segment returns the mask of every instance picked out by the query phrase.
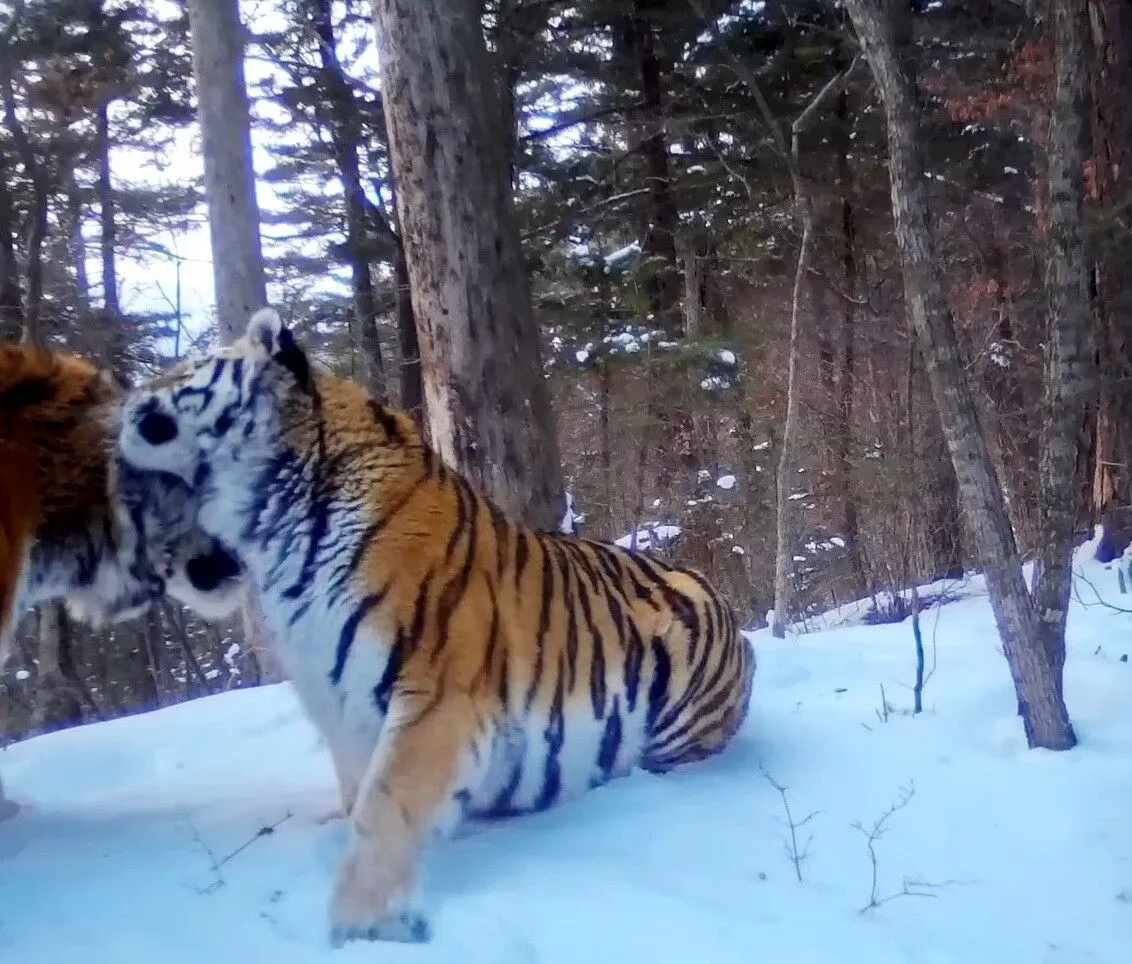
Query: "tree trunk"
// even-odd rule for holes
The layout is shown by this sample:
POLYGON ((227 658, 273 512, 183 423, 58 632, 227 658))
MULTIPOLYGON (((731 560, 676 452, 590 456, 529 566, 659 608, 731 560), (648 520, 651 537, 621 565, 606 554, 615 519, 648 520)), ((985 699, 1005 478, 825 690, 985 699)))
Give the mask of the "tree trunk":
POLYGON ((359 157, 359 146, 362 140, 357 107, 351 86, 338 58, 331 0, 309 0, 308 11, 318 40, 323 86, 329 100, 332 120, 331 133, 333 153, 343 187, 346 216, 346 246, 349 258, 356 336, 355 340, 364 360, 364 382, 371 394, 384 399, 387 389, 384 363, 377 333, 377 304, 370 265, 372 254, 368 229, 367 202, 362 184, 359 157))
POLYGON ((101 247, 101 262, 104 308, 109 320, 118 321, 121 316, 117 280, 115 247, 116 241, 116 227, 115 204, 111 171, 111 146, 109 129, 108 104, 104 102, 99 108, 97 115, 96 134, 99 152, 99 188, 101 247))
MULTIPOLYGON (((1087 0, 1093 54, 1091 62, 1094 199, 1100 214, 1099 236, 1095 241, 1094 287, 1098 354, 1105 373, 1111 379, 1132 379, 1132 284, 1128 279, 1126 267, 1132 251, 1122 217, 1113 213, 1125 210, 1132 187, 1132 114, 1127 107, 1132 96, 1132 11, 1125 0, 1087 0)), ((1103 391, 1096 413, 1094 455, 1091 492, 1093 522, 1098 521, 1107 504, 1132 502, 1132 392, 1126 386, 1103 391)))
POLYGON ((397 205, 419 338, 426 405, 432 442, 446 462, 471 478, 507 514, 547 529, 556 529, 565 507, 556 430, 543 371, 540 344, 512 201, 503 140, 498 136, 501 108, 484 41, 478 3, 473 0, 374 0, 387 128, 397 192, 397 205))
POLYGON ((21 287, 15 245, 15 213, 11 189, 12 172, 6 152, 0 148, 0 339, 14 341, 21 340, 23 325, 21 287))
POLYGON ((127 375, 127 357, 130 339, 124 329, 119 297, 116 260, 116 244, 117 236, 116 209, 111 166, 111 144, 109 124, 109 104, 104 102, 99 107, 96 119, 96 137, 99 157, 100 254, 103 297, 103 321, 106 326, 110 360, 114 369, 123 375, 127 375))
MULTIPOLYGON (((216 307, 222 343, 229 343, 243 334, 251 314, 266 303, 266 288, 251 146, 250 117, 244 74, 244 28, 240 21, 237 0, 188 0, 199 117, 201 127, 216 307)), ((266 637, 260 610, 249 597, 242 610, 245 645, 255 648, 266 637)))
POLYGON ((777 516, 775 577, 772 634, 783 639, 789 620, 792 595, 790 581, 793 569, 793 546, 796 535, 790 494, 796 474, 796 452, 800 415, 798 399, 802 300, 806 297, 808 264, 812 245, 813 221, 808 195, 801 193, 800 181, 795 182, 795 205, 801 222, 802 234, 797 261, 793 292, 789 342, 787 386, 787 409, 776 475, 777 516))
MULTIPOLYGON (((840 223, 842 238, 842 281, 846 297, 843 301, 841 331, 842 351, 833 429, 833 490, 842 508, 841 536, 845 541, 851 577, 851 591, 859 596, 866 591, 866 580, 860 545, 857 499, 853 484, 849 453, 853 435, 853 412, 856 376, 856 333, 857 307, 855 302, 860 292, 852 166, 850 162, 852 123, 849 108, 849 92, 847 84, 838 94, 836 112, 839 146, 837 164, 837 181, 840 198, 840 223)), ((841 69, 847 69, 848 63, 842 58, 841 69)))
POLYGON ((968 524, 983 562, 991 604, 1014 681, 1026 736, 1030 746, 1066 750, 1077 742, 1062 697, 1060 667, 1047 652, 1043 630, 1028 593, 999 483, 969 386, 951 314, 941 286, 926 191, 912 48, 908 40, 908 8, 897 0, 846 0, 846 5, 872 71, 887 121, 891 192, 897 241, 903 258, 905 294, 952 459, 968 524))
POLYGON ((664 54, 658 27, 649 17, 645 0, 632 0, 631 31, 641 87, 641 112, 648 128, 640 149, 644 157, 650 200, 648 224, 643 246, 646 255, 657 258, 655 267, 651 268, 647 280, 651 309, 657 322, 662 325, 674 325, 674 314, 679 298, 679 279, 677 273, 675 240, 677 223, 677 212, 671 189, 670 163, 666 128, 666 76, 671 69, 664 54))
POLYGON ((1083 0, 1054 0, 1054 19, 1056 87, 1049 131, 1047 170, 1050 224, 1047 242, 1045 287, 1048 303, 1046 370, 1040 465, 1039 547, 1034 574, 1033 598, 1042 631, 1041 640, 1060 703, 1065 653, 1065 628, 1072 581, 1071 563, 1078 497, 1077 474, 1083 419, 1094 392, 1088 272, 1083 211, 1086 120, 1087 50, 1088 24, 1083 0))
POLYGON ((203 147, 205 191, 207 195, 217 317, 224 343, 242 335, 251 313, 266 304, 266 288, 259 230, 259 216, 251 151, 250 118, 244 74, 244 28, 240 21, 237 0, 189 0, 188 7, 192 37, 194 70, 203 147))
POLYGON ((47 177, 17 113, 12 59, 6 50, 0 50, 0 96, 2 96, 4 120, 22 166, 32 188, 32 199, 26 263, 26 298, 23 311, 23 338, 31 343, 42 344, 46 338, 40 324, 40 312, 43 294, 43 267, 42 252, 49 225, 49 195, 47 177))

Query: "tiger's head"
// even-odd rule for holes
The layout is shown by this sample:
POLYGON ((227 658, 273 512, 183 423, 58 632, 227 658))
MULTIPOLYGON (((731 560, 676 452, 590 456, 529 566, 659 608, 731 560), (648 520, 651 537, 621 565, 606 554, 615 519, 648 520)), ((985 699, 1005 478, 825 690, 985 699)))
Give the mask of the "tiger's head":
POLYGON ((205 488, 212 473, 240 463, 253 464, 271 454, 263 447, 278 435, 280 415, 290 394, 309 390, 312 377, 309 362, 276 311, 267 307, 252 314, 244 336, 195 362, 184 363, 130 394, 124 406, 118 440, 119 457, 137 471, 172 474, 195 490, 205 488))

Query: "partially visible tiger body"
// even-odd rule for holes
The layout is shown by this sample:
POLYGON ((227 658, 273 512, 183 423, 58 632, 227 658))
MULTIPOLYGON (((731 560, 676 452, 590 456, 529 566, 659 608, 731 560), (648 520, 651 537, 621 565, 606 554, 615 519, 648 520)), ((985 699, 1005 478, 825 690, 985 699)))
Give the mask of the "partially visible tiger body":
POLYGON ((130 491, 130 476, 119 479, 112 463, 116 415, 122 392, 114 378, 76 355, 15 344, 0 344, 0 668, 8 656, 16 624, 30 607, 51 600, 64 599, 74 614, 96 624, 124 619, 139 612, 167 591, 215 618, 235 610, 242 593, 235 559, 196 527, 190 488, 177 481, 178 492, 167 500, 165 519, 152 520, 152 479, 147 482, 147 507, 130 512, 113 490, 130 491), (191 562, 194 572, 208 575, 199 587, 184 575, 191 562))
POLYGON ((175 472, 201 492, 200 524, 230 540, 255 588, 267 627, 303 703, 329 745, 354 832, 330 908, 333 939, 423 940, 429 931, 414 898, 419 851, 429 838, 467 816, 487 817, 544 809, 639 766, 656 772, 718 752, 736 734, 746 712, 756 660, 729 607, 701 576, 613 546, 524 528, 506 520, 423 444, 411 418, 374 402, 354 382, 310 372, 309 363, 273 311, 253 316, 246 339, 133 394, 124 413, 119 453, 136 469, 175 472))

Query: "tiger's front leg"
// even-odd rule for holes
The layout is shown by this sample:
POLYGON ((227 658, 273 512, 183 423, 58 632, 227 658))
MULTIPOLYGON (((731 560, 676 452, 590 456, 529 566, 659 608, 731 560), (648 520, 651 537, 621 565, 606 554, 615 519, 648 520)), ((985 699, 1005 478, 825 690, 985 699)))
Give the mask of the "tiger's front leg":
POLYGON ((369 767, 361 783, 351 817, 351 838, 348 852, 338 876, 331 907, 331 943, 338 947, 350 940, 377 940, 420 943, 430 940, 431 931, 427 921, 416 905, 418 862, 423 845, 458 814, 458 799, 470 774, 479 739, 471 699, 459 694, 436 699, 433 694, 414 693, 411 697, 394 698, 369 767))

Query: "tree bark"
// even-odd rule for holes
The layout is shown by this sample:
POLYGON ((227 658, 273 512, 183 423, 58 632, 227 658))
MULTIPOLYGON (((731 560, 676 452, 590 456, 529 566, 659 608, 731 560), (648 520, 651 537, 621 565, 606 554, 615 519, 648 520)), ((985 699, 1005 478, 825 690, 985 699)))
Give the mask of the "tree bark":
POLYGON ((15 246, 15 213, 10 184, 11 172, 7 154, 0 149, 0 339, 14 341, 21 340, 23 326, 22 307, 22 297, 18 263, 15 246))
POLYGON ((252 312, 266 304, 266 291, 250 134, 250 114, 243 67, 245 29, 240 21, 237 0, 188 0, 199 118, 203 145, 205 191, 207 197, 217 316, 223 341, 228 342, 241 335, 252 312))
MULTIPOLYGON (((1106 375, 1113 379, 1132 379, 1132 286, 1125 270, 1132 251, 1121 213, 1126 212, 1132 185, 1132 114, 1127 107, 1132 96, 1132 9, 1125 0, 1087 0, 1092 45, 1091 70, 1093 166, 1093 197, 1101 214, 1100 235, 1095 246, 1093 282, 1098 354, 1106 375)), ((1132 502, 1132 393, 1125 387, 1103 391, 1095 416, 1095 437, 1091 485, 1092 517, 1095 523, 1109 504, 1132 502)))
MULTIPOLYGON (((856 377, 856 336, 857 308, 855 301, 860 291, 852 166, 850 162, 852 123, 849 107, 849 90, 846 84, 837 95, 836 112, 839 145, 837 163, 837 183, 840 196, 840 224, 842 240, 842 282, 847 298, 843 300, 841 331, 842 348, 833 426, 833 488, 842 508, 841 536, 845 539, 851 577, 851 591, 862 595, 866 590, 866 580, 860 544, 857 497, 854 489, 849 455, 853 432, 852 423, 856 377)), ((841 58, 841 70, 848 67, 847 59, 841 58)))
POLYGON ((334 158, 342 182, 346 215, 346 244, 349 260, 356 336, 355 340, 364 360, 364 383, 375 397, 384 398, 387 390, 385 368, 377 332, 377 304, 370 265, 372 253, 368 230, 367 203, 362 183, 358 149, 362 139, 357 106, 351 86, 338 58, 331 0, 309 0, 308 10, 318 41, 323 87, 328 97, 331 113, 331 136, 334 158))
POLYGON ((660 325, 675 325, 675 309, 679 302, 679 277, 677 273, 675 240, 678 217, 671 189, 671 168, 666 130, 666 85, 671 66, 663 48, 659 29, 650 16, 648 0, 632 0, 631 33, 639 74, 642 101, 641 110, 647 126, 645 138, 640 148, 644 158, 650 201, 649 219, 643 246, 646 255, 657 258, 656 267, 650 270, 647 281, 651 310, 660 325))
MULTIPOLYGON (((266 288, 251 145, 250 116, 244 73, 244 28, 239 19, 238 0, 188 0, 200 126, 202 137, 216 308, 222 342, 229 343, 244 334, 251 313, 266 304, 266 288)), ((259 607, 249 598, 241 610, 246 645, 253 648, 266 637, 259 607)))
POLYGON ((479 4, 472 0, 374 0, 385 112, 401 228, 420 345, 424 389, 431 439, 445 461, 472 479, 508 515, 550 530, 556 528, 565 507, 556 430, 543 370, 538 331, 511 196, 503 138, 498 137, 502 110, 484 42, 479 4))
POLYGON ((1048 302, 1046 370, 1040 470, 1039 546, 1034 574, 1033 598, 1041 626, 1041 641, 1060 702, 1065 656, 1065 629, 1072 579, 1071 563, 1078 497, 1077 472, 1084 416, 1094 393, 1089 287, 1083 210, 1086 121, 1087 49, 1088 26, 1084 0, 1054 0, 1053 20, 1056 76, 1055 97, 1049 130, 1048 169, 1050 224, 1047 242, 1045 288, 1048 302))
POLYGON ((943 292, 936 259, 922 153, 914 64, 908 39, 908 8, 897 0, 846 0, 846 5, 875 79, 887 124, 890 183, 897 241, 903 258, 905 294, 954 467, 967 520, 984 565, 991 604, 1013 679, 1027 741, 1032 748, 1069 749, 1077 743, 1062 696, 1060 666, 1047 650, 1046 635, 1028 593, 1000 485, 969 386, 950 309, 943 292))
POLYGON ((25 340, 37 344, 44 343, 44 334, 41 329, 40 315, 43 293, 43 247, 48 233, 49 199, 47 175, 37 156, 33 145, 17 113, 13 70, 14 64, 6 49, 0 49, 0 94, 2 98, 4 119, 24 172, 32 186, 32 199, 26 263, 26 298, 24 302, 22 333, 25 340))

